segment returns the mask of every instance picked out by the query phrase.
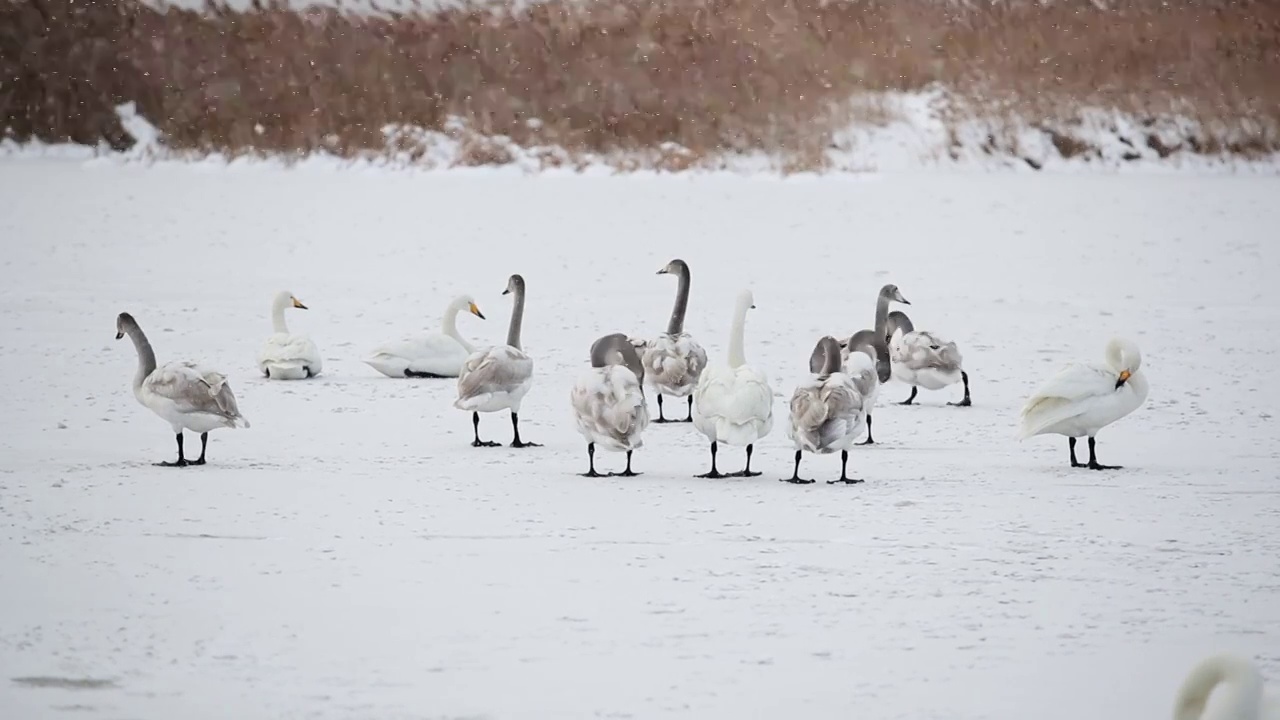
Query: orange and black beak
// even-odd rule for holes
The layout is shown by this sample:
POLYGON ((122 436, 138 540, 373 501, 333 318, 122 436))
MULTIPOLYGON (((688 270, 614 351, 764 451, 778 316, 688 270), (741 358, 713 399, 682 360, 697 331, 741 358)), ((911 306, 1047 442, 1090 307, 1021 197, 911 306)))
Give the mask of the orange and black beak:
POLYGON ((306 310, 308 307, 296 298, 292 298, 292 305, 294 308, 306 310))
POLYGON ((483 314, 475 303, 469 303, 469 311, 476 316, 481 319, 486 319, 483 314))
POLYGON ((1131 373, 1127 370, 1122 370, 1119 376, 1114 388, 1118 389, 1125 384, 1126 381, 1131 377, 1131 373))

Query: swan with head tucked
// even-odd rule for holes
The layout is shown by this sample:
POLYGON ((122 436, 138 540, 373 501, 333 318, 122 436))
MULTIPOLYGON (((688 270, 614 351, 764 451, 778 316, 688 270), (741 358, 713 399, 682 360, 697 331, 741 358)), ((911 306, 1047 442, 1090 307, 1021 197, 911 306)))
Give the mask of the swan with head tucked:
MULTIPOLYGON (((828 482, 859 483, 861 479, 850 479, 847 474, 848 449, 863 431, 869 404, 852 377, 842 370, 840 345, 832 336, 824 336, 818 343, 811 357, 811 370, 817 360, 819 365, 810 378, 797 387, 791 399, 789 437, 795 444, 795 467, 792 477, 782 481, 798 484, 814 483, 813 479, 801 479, 798 472, 803 452, 826 454, 841 451, 842 470, 840 479, 828 482)), ((869 356, 856 350, 851 356, 866 378, 876 382, 875 369, 869 356)))
POLYGON ((273 333, 258 354, 258 366, 267 378, 289 380, 315 377, 322 371, 322 361, 317 346, 307 335, 289 333, 284 317, 286 308, 290 307, 304 310, 309 309, 288 290, 277 293, 273 301, 272 310, 273 333))
POLYGON ((963 368, 963 359, 955 342, 946 340, 935 333, 915 330, 910 318, 902 311, 888 312, 888 302, 893 301, 909 304, 895 285, 890 284, 883 287, 878 298, 876 316, 876 331, 888 344, 893 379, 911 386, 910 396, 899 405, 912 405, 920 387, 934 391, 961 382, 964 389, 963 399, 958 402, 947 402, 949 406, 966 407, 971 405, 968 374, 963 368))
POLYGON ((600 477, 594 467, 594 455, 597 444, 607 450, 626 453, 627 463, 624 472, 607 474, 630 477, 640 474, 631 471, 632 452, 643 445, 642 434, 650 421, 643 389, 644 368, 632 342, 624 333, 614 333, 597 339, 590 349, 591 369, 581 375, 571 390, 570 399, 578 430, 588 442, 589 469, 583 476, 600 477))
POLYGON ((519 434, 518 413, 523 398, 531 388, 533 377, 533 361, 521 348, 521 333, 526 291, 525 281, 520 274, 512 274, 502 295, 515 294, 506 344, 487 347, 471 354, 464 362, 458 378, 456 408, 472 412, 474 436, 473 447, 492 447, 500 444, 492 441, 481 441, 478 434, 479 414, 510 409, 513 430, 512 448, 541 447, 538 443, 522 441, 519 434))
POLYGON ((1280 696, 1266 688, 1262 677, 1256 666, 1249 659, 1232 654, 1223 653, 1205 658, 1192 669, 1179 688, 1174 705, 1173 720, 1280 720, 1280 696), (1213 706, 1208 706, 1211 694, 1215 699, 1213 706))
POLYGON ((241 415, 231 389, 224 375, 189 361, 173 361, 157 368, 154 352, 146 336, 130 313, 120 313, 117 319, 117 340, 129 335, 138 356, 138 368, 133 381, 134 395, 139 402, 169 423, 176 437, 179 458, 174 462, 161 462, 156 464, 176 467, 205 464, 208 433, 217 428, 249 427, 249 422, 241 415), (183 429, 199 433, 201 440, 201 452, 198 459, 189 462, 184 456, 183 429))
POLYGON ((1104 363, 1071 363, 1058 372, 1028 399, 1021 412, 1020 440, 1042 434, 1057 434, 1066 436, 1069 441, 1070 462, 1072 467, 1087 467, 1095 470, 1118 469, 1122 466, 1104 466, 1096 461, 1095 436, 1101 429, 1130 414, 1145 402, 1149 389, 1148 381, 1141 370, 1142 356, 1136 345, 1126 339, 1114 338, 1106 346, 1104 363), (1077 437, 1087 437, 1090 455, 1088 464, 1081 464, 1076 460, 1075 447, 1077 437))
POLYGON ((475 348, 460 335, 456 323, 457 316, 463 309, 483 320, 485 317, 472 297, 464 294, 453 299, 445 309, 441 322, 441 332, 379 346, 364 362, 382 374, 396 378, 457 378, 467 357, 475 352, 475 348))
POLYGON ((692 414, 694 427, 711 441, 711 471, 696 477, 707 478, 759 476, 760 472, 751 472, 750 465, 754 443, 769 434, 773 421, 773 392, 764 373, 747 363, 744 352, 744 325, 747 311, 755 307, 752 292, 745 290, 738 295, 730 334, 727 364, 710 366, 704 369, 694 392, 692 414), (746 447, 746 464, 744 470, 726 475, 717 471, 716 460, 718 443, 746 447))
POLYGON ((680 422, 666 419, 663 413, 663 394, 679 397, 688 396, 689 412, 685 422, 692 422, 694 398, 692 394, 707 363, 706 351, 684 329, 690 286, 690 273, 688 265, 682 259, 674 259, 656 274, 676 274, 679 282, 675 301, 666 332, 651 341, 630 338, 642 358, 642 363, 646 370, 646 382, 658 391, 657 400, 660 417, 654 423, 680 422))

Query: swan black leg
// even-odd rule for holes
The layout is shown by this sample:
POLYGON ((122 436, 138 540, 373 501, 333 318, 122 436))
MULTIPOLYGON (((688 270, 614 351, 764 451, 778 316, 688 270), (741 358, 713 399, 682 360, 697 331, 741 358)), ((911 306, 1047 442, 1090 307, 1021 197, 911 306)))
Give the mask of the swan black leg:
POLYGON ((872 436, 872 416, 869 412, 866 419, 867 427, 867 438, 863 441, 856 444, 863 445, 876 444, 872 436))
POLYGON ((1123 466, 1113 466, 1103 465, 1097 462, 1095 448, 1095 437, 1088 437, 1088 443, 1090 456, 1087 468, 1094 470, 1101 470, 1122 469, 1123 466))
POLYGON ((954 403, 948 403, 948 405, 960 407, 967 407, 971 406, 968 373, 962 370, 961 375, 964 387, 964 395, 961 401, 954 403))
POLYGON ((695 476, 699 478, 720 478, 727 477, 718 471, 716 465, 717 447, 717 443, 713 441, 710 446, 711 458, 711 470, 707 473, 695 476))
POLYGON ((1068 440, 1069 444, 1070 462, 1073 468, 1085 467, 1085 464, 1078 462, 1075 449, 1077 441, 1075 437, 1069 437, 1068 440))
POLYGON ((899 405, 912 405, 918 391, 918 387, 912 385, 911 393, 909 397, 904 401, 900 402, 899 405))
POLYGON ((753 452, 753 444, 748 444, 746 448, 746 464, 744 470, 731 474, 731 476, 738 477, 753 477, 761 475, 760 471, 753 472, 750 468, 750 464, 753 452))
POLYGON ((657 402, 659 410, 659 418, 651 422, 656 423, 668 423, 673 421, 665 418, 663 414, 663 397, 661 393, 657 393, 657 402))
POLYGON ((199 458, 196 460, 190 463, 194 465, 203 465, 207 462, 205 458, 208 439, 208 431, 200 434, 201 444, 201 452, 199 458))
POLYGON ((178 457, 176 461, 163 461, 154 464, 159 466, 170 467, 183 467, 191 464, 184 458, 184 441, 183 434, 180 430, 176 435, 176 440, 178 452, 178 457))
POLYGON ((846 450, 841 452, 842 466, 842 471, 841 476, 838 480, 828 481, 828 484, 842 483, 847 484, 855 484, 865 482, 861 479, 851 478, 847 477, 847 471, 848 451, 846 450))
POLYGON ((524 442, 520 439, 518 427, 518 415, 514 410, 511 414, 513 429, 513 441, 510 446, 514 448, 535 447, 541 447, 541 444, 530 442, 524 442))
POLYGON ((447 376, 426 372, 417 371, 406 369, 404 372, 404 376, 408 378, 428 378, 439 379, 449 377, 447 376))
POLYGON ((815 482, 813 479, 803 479, 799 477, 798 472, 802 456, 802 451, 798 450, 795 453, 795 465, 792 477, 780 479, 781 481, 796 484, 811 484, 815 482))
POLYGON ((687 418, 682 422, 687 422, 692 423, 693 419, 692 417, 693 397, 692 395, 689 395, 687 400, 688 408, 688 413, 687 418))
POLYGON ((633 451, 629 450, 626 453, 626 460, 627 458, 626 469, 620 473, 610 473, 610 476, 633 477, 641 474, 633 471, 631 465, 633 451))
POLYGON ((580 475, 585 477, 602 477, 602 475, 597 472, 594 467, 594 460, 595 446, 594 442, 588 442, 587 449, 589 460, 589 471, 580 475))
POLYGON ((473 412, 473 421, 474 439, 472 445, 474 447, 495 447, 499 445, 499 443, 492 441, 481 441, 478 434, 478 428, 480 421, 480 417, 478 412, 473 412))

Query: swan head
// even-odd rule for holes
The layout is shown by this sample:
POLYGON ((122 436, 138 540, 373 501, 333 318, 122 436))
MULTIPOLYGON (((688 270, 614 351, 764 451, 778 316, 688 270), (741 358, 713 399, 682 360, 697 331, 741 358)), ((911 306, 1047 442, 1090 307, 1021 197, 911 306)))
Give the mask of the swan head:
POLYGON ((674 274, 679 275, 688 273, 688 265, 681 259, 672 259, 666 266, 656 272, 658 274, 674 274))
POLYGON ((523 294, 525 287, 525 282, 523 278, 520 274, 514 274, 509 277, 508 285, 502 294, 505 295, 513 293, 523 294))
POLYGON ((910 305, 911 303, 904 298, 896 284, 885 284, 880 291, 880 296, 889 300, 903 304, 910 305))
POLYGON ((116 340, 122 339, 129 329, 137 327, 137 324, 132 315, 126 312, 123 312, 118 315, 116 324, 117 328, 116 340))
POLYGON ((1116 390, 1122 387, 1140 369, 1142 361, 1141 353, 1135 343, 1123 338, 1113 338, 1108 343, 1106 349, 1106 360, 1109 366, 1119 374, 1115 386, 1116 390))
POLYGON ((457 298, 454 304, 457 309, 466 308, 472 314, 481 319, 486 319, 474 299, 469 295, 462 295, 457 298))
POLYGON ((305 310, 309 308, 299 300, 291 291, 285 290, 277 294, 274 304, 277 307, 282 308, 290 306, 294 308, 305 310))
POLYGON ((736 304, 740 311, 744 312, 749 309, 755 309, 754 298, 753 293, 747 289, 743 289, 738 295, 736 304))

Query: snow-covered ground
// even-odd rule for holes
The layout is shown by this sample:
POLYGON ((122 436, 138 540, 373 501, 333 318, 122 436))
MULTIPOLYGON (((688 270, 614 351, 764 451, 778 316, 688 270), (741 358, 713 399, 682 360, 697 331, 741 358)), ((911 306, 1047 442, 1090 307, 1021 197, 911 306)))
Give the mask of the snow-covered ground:
MULTIPOLYGON (((911 173, 784 181, 723 176, 529 177, 500 173, 411 173, 131 164, 9 157, 0 163, 0 370, 5 410, 0 432, 0 716, 7 718, 775 718, 1127 720, 1168 717, 1173 689, 1195 659, 1224 647, 1255 656, 1273 681, 1280 680, 1280 437, 1270 376, 1278 356, 1280 179, 1239 177, 911 173), (676 282, 654 272, 677 255, 694 268, 688 328, 722 361, 734 292, 752 286, 758 308, 748 317, 746 356, 769 371, 777 392, 775 431, 756 449, 760 479, 706 481, 707 446, 688 425, 650 426, 632 478, 584 479, 585 447, 572 425, 567 394, 595 337, 613 331, 655 334, 665 325, 676 282), (972 377, 974 408, 944 407, 960 390, 924 393, 921 407, 891 406, 907 389, 887 387, 874 418, 878 447, 857 448, 850 466, 866 484, 791 486, 785 405, 818 336, 869 326, 877 287, 898 283, 917 324, 957 339, 972 377), (468 416, 452 408, 454 382, 388 380, 359 361, 374 345, 435 326, 454 294, 473 293, 489 320, 461 317, 462 333, 482 343, 503 339, 510 301, 499 294, 514 271, 529 282, 524 339, 538 377, 522 413, 522 435, 546 447, 471 449, 468 416), (1069 470, 1061 438, 1012 439, 1021 399, 1068 359, 1096 360, 1113 333, 1138 341, 1153 389, 1145 407, 1099 436, 1099 457, 1124 471, 1069 470), (252 429, 214 432, 204 468, 152 467, 175 453, 169 427, 132 398, 133 347, 114 338, 116 313, 133 312, 164 359, 198 358, 226 371, 252 429), (321 346, 326 372, 313 382, 265 382, 253 367, 274 292, 289 288, 312 309, 288 317, 321 346)), ((480 426, 486 438, 509 442, 510 423, 492 414, 480 426)), ((835 478, 839 458, 805 459, 805 474, 835 478)), ((723 468, 737 468, 742 452, 722 451, 723 468)))

